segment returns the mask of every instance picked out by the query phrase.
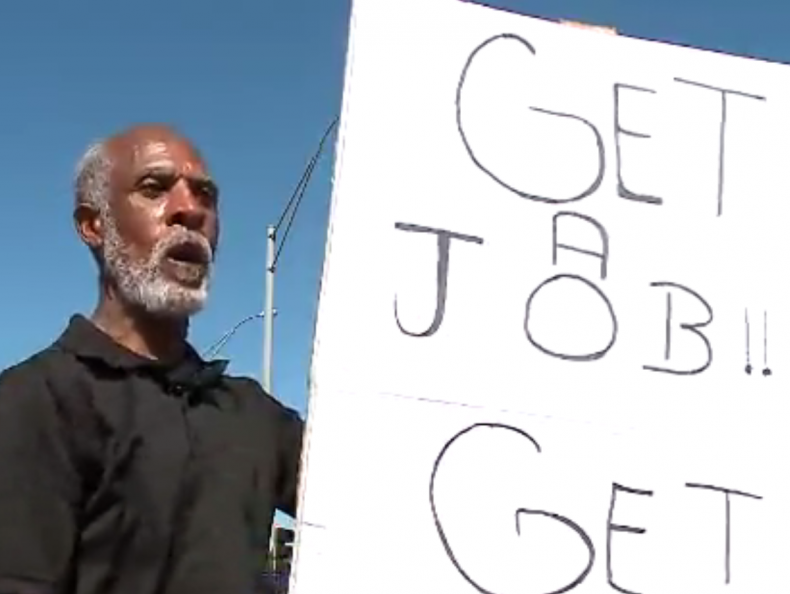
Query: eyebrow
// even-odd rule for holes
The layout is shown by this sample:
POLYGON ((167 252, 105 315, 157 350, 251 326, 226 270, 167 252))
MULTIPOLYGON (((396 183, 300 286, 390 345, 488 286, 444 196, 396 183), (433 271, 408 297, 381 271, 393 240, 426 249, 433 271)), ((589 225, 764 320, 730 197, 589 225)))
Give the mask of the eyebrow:
POLYGON ((135 186, 140 184, 146 177, 167 177, 174 181, 181 179, 186 180, 188 184, 198 184, 206 187, 209 192, 213 194, 215 199, 219 197, 220 190, 216 181, 206 174, 202 175, 188 175, 179 173, 175 167, 164 165, 154 165, 142 169, 135 178, 135 186))
POLYGON ((182 178, 191 182, 206 183, 216 187, 217 183, 212 177, 207 174, 192 175, 179 173, 175 167, 162 165, 143 168, 136 176, 136 183, 147 177, 156 176, 163 176, 175 178, 182 178))

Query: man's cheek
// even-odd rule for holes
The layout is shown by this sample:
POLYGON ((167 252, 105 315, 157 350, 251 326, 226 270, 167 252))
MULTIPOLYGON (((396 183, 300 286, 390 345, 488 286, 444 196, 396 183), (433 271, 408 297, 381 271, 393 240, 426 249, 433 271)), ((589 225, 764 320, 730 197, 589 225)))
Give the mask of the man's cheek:
POLYGON ((213 228, 213 232, 209 234, 209 242, 211 246, 213 253, 216 253, 219 245, 220 234, 220 230, 219 221, 217 220, 214 224, 213 228))

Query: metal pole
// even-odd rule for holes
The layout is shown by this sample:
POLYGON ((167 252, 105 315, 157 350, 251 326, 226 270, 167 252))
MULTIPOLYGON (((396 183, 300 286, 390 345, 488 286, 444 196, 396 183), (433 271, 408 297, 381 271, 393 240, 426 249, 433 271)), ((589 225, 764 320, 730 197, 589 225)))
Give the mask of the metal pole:
POLYGON ((276 242, 276 226, 270 225, 267 229, 267 246, 265 290, 264 325, 263 358, 263 388, 268 394, 272 394, 272 364, 273 342, 273 325, 275 313, 274 306, 274 289, 276 242))

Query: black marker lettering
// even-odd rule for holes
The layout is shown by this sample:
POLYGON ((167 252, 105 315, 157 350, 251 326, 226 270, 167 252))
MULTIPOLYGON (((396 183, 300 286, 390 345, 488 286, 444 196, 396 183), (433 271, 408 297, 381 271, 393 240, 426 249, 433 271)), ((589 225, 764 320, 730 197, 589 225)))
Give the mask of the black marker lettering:
POLYGON ((568 518, 557 514, 540 510, 530 510, 523 508, 516 510, 516 528, 517 534, 521 535, 520 524, 520 515, 537 515, 549 518, 560 522, 574 531, 583 541, 588 551, 588 562, 586 566, 579 575, 570 582, 564 586, 547 594, 559 594, 570 591, 584 582, 593 567, 595 555, 595 550, 591 539, 580 526, 568 518))
MULTIPOLYGON (((453 549, 441 520, 435 497, 436 478, 445 456, 455 443, 468 434, 482 430, 487 431, 491 430, 509 432, 528 441, 538 454, 542 452, 539 444, 534 438, 524 431, 515 427, 496 423, 477 423, 462 430, 451 438, 442 448, 434 464, 430 479, 429 492, 430 505, 435 526, 444 549, 453 566, 470 585, 482 594, 495 594, 481 584, 481 575, 472 576, 470 572, 462 567, 453 549)), ((593 566, 595 557, 595 550, 593 542, 586 532, 577 524, 571 520, 558 514, 541 510, 531 510, 524 508, 520 508, 515 511, 516 532, 521 537, 521 517, 525 515, 535 515, 553 519, 571 529, 583 542, 588 552, 587 564, 580 574, 561 587, 544 594, 561 594, 569 591, 582 584, 589 574, 593 566)))
POLYGON ((752 499, 761 500, 761 496, 756 495, 745 492, 715 486, 693 483, 687 483, 685 487, 721 492, 725 494, 725 583, 729 585, 731 578, 731 568, 730 564, 731 556, 731 503, 730 494, 752 499))
POLYGON ((451 231, 404 223, 394 223, 397 230, 420 233, 431 233, 437 235, 438 247, 437 270, 437 287, 435 309, 431 325, 424 332, 412 332, 405 329, 398 318, 397 297, 394 306, 396 322, 402 333, 414 337, 429 337, 436 333, 441 326, 444 316, 447 297, 447 290, 450 256, 450 243, 451 239, 482 245, 484 240, 479 237, 457 233, 451 231))
POLYGON ((591 122, 576 115, 553 111, 537 107, 529 107, 533 111, 554 117, 573 120, 587 127, 592 133, 595 140, 598 159, 598 171, 596 177, 588 188, 576 196, 555 198, 536 195, 510 185, 494 173, 491 168, 482 163, 475 153, 465 132, 463 122, 463 92, 469 70, 479 53, 488 46, 499 41, 514 41, 520 44, 532 55, 536 55, 536 50, 528 41, 515 34, 500 34, 488 39, 473 50, 463 69, 457 89, 456 98, 456 118, 458 130, 468 155, 476 166, 499 185, 521 197, 539 202, 550 203, 566 203, 580 200, 594 193, 602 183, 605 170, 605 153, 603 140, 599 131, 591 122))
POLYGON ((750 324, 749 322, 748 307, 745 311, 745 317, 746 339, 746 365, 745 370, 746 374, 750 375, 753 370, 751 363, 750 335, 750 324))
POLYGON ((665 361, 669 360, 671 356, 671 338, 672 322, 673 318, 672 313, 672 293, 667 290, 666 299, 666 309, 665 332, 665 361))
POLYGON ((721 115, 719 131, 718 148, 719 152, 718 167, 717 204, 717 216, 721 216, 723 208, 723 197, 725 177, 726 132, 728 97, 730 95, 735 95, 756 100, 765 101, 765 97, 733 90, 726 89, 702 83, 679 78, 675 78, 676 82, 719 92, 721 99, 721 115))
MULTIPOLYGON (((692 296, 704 306, 708 313, 708 319, 701 322, 679 324, 681 329, 693 333, 703 341, 707 352, 707 357, 705 363, 698 367, 690 369, 677 369, 644 365, 645 370, 668 373, 678 375, 693 375, 701 373, 709 367, 712 361, 712 349, 709 339, 699 330, 709 325, 713 320, 713 312, 709 304, 696 292, 684 286, 675 283, 665 282, 650 283, 652 287, 665 287, 670 290, 676 289, 692 296)), ((672 300, 668 297, 666 315, 665 357, 667 361, 671 355, 671 348, 673 321, 672 300)))
POLYGON ((597 258, 601 261, 600 270, 601 278, 606 280, 607 274, 609 251, 609 239, 606 230, 598 221, 591 217, 581 214, 573 212, 557 212, 553 218, 553 249, 552 254, 553 260, 553 264, 556 265, 558 260, 558 250, 561 249, 572 251, 597 258), (559 225, 560 219, 567 217, 573 218, 584 221, 595 228, 601 240, 601 251, 596 251, 589 249, 584 249, 568 243, 560 243, 559 238, 559 225))
POLYGON ((768 364, 768 333, 767 314, 767 310, 764 313, 764 335, 763 348, 764 362, 763 375, 767 377, 771 376, 772 372, 768 364))
POLYGON ((622 532, 634 534, 644 534, 646 529, 623 525, 615 524, 612 521, 615 504, 618 491, 635 495, 648 496, 653 496, 652 491, 634 489, 613 483, 611 499, 608 518, 607 531, 607 576, 609 585, 616 590, 625 594, 639 594, 624 588, 615 583, 613 575, 612 564, 612 532, 622 532))
POLYGON ((644 133, 634 132, 626 129, 621 126, 620 117, 620 91, 623 89, 647 93, 655 93, 654 90, 618 83, 614 83, 614 109, 615 143, 617 163, 616 169, 617 173, 618 189, 618 195, 623 198, 639 202, 659 205, 663 203, 663 199, 659 197, 636 193, 628 189, 623 181, 622 172, 622 149, 620 141, 621 135, 629 136, 634 138, 643 139, 651 139, 650 135, 644 133))
POLYGON ((556 358, 572 361, 591 361, 601 359, 612 347, 616 341, 618 330, 618 322, 612 305, 607 297, 595 284, 584 278, 576 275, 561 274, 552 277, 541 283, 531 294, 527 301, 524 326, 527 337, 530 343, 543 353, 556 358), (532 333, 530 326, 533 300, 541 290, 550 284, 560 282, 576 282, 581 283, 591 289, 604 303, 609 314, 611 327, 610 336, 607 345, 595 352, 583 354, 571 354, 554 351, 537 342, 532 333))

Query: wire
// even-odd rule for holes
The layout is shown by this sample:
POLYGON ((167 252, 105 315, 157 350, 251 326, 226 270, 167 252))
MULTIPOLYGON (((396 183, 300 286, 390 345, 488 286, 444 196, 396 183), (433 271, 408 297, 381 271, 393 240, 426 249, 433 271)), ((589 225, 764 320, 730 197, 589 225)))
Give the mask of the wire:
POLYGON ((286 216, 290 214, 282 238, 281 238, 272 264, 272 268, 276 267, 278 261, 293 223, 316 165, 323 151, 324 145, 340 119, 336 117, 330 124, 323 135, 315 152, 308 163, 303 173, 301 178, 281 215, 275 227, 275 234, 277 233, 285 220, 286 216))
MULTIPOLYGON (((281 240, 273 262, 273 267, 276 265, 286 239, 293 224, 297 212, 313 172, 327 140, 340 119, 336 117, 330 124, 323 135, 315 152, 308 163, 293 193, 280 216, 275 228, 275 234, 279 230, 290 212, 284 233, 281 240)), ((243 319, 237 323, 218 340, 209 347, 203 354, 203 358, 208 359, 217 355, 223 347, 241 327, 250 321, 264 317, 266 312, 259 312, 243 319)))
POLYGON ((275 231, 279 229, 292 206, 297 199, 299 194, 303 192, 303 187, 311 171, 311 164, 316 161, 314 154, 311 158, 291 196, 288 201, 275 226, 275 231))
MULTIPOLYGON (((275 235, 288 217, 286 227, 273 260, 272 269, 275 267, 294 221, 298 210, 316 165, 323 151, 324 145, 340 119, 336 117, 330 124, 323 135, 315 152, 308 163, 292 195, 288 201, 275 226, 275 235)), ((265 316, 265 312, 259 312, 243 319, 237 323, 218 340, 209 347, 203 354, 203 359, 209 359, 215 357, 223 347, 242 326, 251 321, 265 316)))
POLYGON ((248 316, 236 324, 217 341, 208 348, 203 355, 203 359, 210 359, 215 357, 220 351, 225 344, 229 341, 239 328, 254 319, 263 318, 264 316, 264 312, 258 312, 258 313, 248 316))
POLYGON ((298 200, 300 195, 302 195, 312 172, 314 165, 321 153, 324 145, 328 137, 338 122, 338 118, 335 118, 329 125, 322 138, 315 153, 310 160, 298 183, 277 222, 274 229, 279 230, 294 202, 298 200))
POLYGON ((314 156, 309 163, 305 172, 306 174, 306 181, 297 197, 296 201, 291 211, 291 215, 288 219, 285 230, 279 242, 272 264, 272 268, 276 267, 278 261, 294 221, 295 217, 304 195, 307 187, 307 182, 310 178, 317 162, 317 158, 314 156))

